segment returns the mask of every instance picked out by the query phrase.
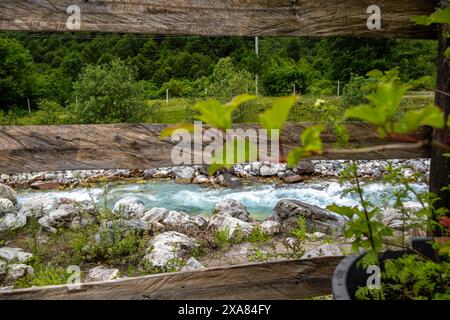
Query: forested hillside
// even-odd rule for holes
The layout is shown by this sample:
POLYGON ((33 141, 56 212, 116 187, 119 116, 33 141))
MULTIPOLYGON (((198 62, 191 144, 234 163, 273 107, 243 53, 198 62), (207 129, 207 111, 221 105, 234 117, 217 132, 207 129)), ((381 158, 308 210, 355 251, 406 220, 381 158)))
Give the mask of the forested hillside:
POLYGON ((44 110, 44 118, 30 123, 102 122, 139 121, 142 117, 136 116, 142 105, 148 105, 149 100, 165 99, 167 90, 171 98, 178 97, 191 99, 214 97, 224 100, 244 92, 255 93, 255 75, 259 74, 259 92, 265 96, 280 96, 292 93, 295 85, 296 93, 327 96, 336 95, 339 80, 340 92, 348 93, 355 84, 360 92, 362 77, 375 68, 384 71, 397 67, 401 81, 407 82, 413 79, 421 79, 415 84, 418 89, 432 88, 434 84, 435 43, 428 41, 410 41, 402 40, 337 38, 323 39, 293 38, 260 38, 260 56, 256 56, 254 38, 223 37, 219 38, 195 37, 155 37, 140 35, 90 34, 1 33, 0 41, 0 121, 7 124, 15 124, 17 117, 44 110), (61 113, 70 109, 72 119, 61 119, 61 113))

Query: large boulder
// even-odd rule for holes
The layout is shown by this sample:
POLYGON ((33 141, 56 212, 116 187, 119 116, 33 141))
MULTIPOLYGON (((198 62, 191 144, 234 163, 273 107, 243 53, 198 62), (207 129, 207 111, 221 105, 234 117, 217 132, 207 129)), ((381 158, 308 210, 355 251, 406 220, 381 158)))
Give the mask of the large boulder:
POLYGON ((9 213, 2 217, 0 217, 0 232, 11 231, 21 228, 25 226, 27 222, 27 217, 21 214, 9 213))
POLYGON ((50 195, 36 195, 29 198, 22 206, 20 210, 21 214, 27 217, 33 216, 37 218, 40 218, 46 215, 55 210, 58 206, 58 200, 50 195))
POLYGON ((281 225, 279 222, 275 221, 265 221, 261 223, 260 227, 263 232, 269 235, 275 235, 281 232, 281 225))
POLYGON ((309 259, 318 257, 331 256, 342 256, 343 254, 341 249, 337 246, 333 244, 324 244, 308 252, 303 256, 302 255, 302 259, 309 259))
POLYGON ((162 221, 161 223, 166 226, 171 227, 180 227, 187 226, 191 225, 191 221, 190 217, 187 213, 174 211, 170 211, 162 221))
POLYGON ((13 202, 14 206, 18 202, 16 192, 10 187, 6 185, 2 184, 0 184, 0 199, 7 199, 13 202))
POLYGON ((234 176, 229 173, 223 173, 217 177, 217 180, 218 184, 224 187, 231 188, 237 188, 242 186, 242 184, 240 180, 234 176))
POLYGON ((144 215, 139 219, 145 221, 150 221, 150 220, 158 222, 162 222, 165 219, 169 212, 169 210, 162 208, 155 207, 148 211, 144 213, 144 215))
POLYGON ((167 231, 156 236, 149 242, 148 249, 148 254, 144 257, 144 261, 154 267, 162 268, 179 266, 179 262, 199 246, 198 242, 196 240, 178 232, 172 231, 167 231))
POLYGON ((115 214, 127 219, 134 218, 141 218, 144 214, 145 210, 145 206, 144 202, 140 199, 136 197, 126 197, 119 200, 114 204, 113 211, 115 214))
POLYGON ((0 216, 5 214, 7 213, 11 213, 15 211, 15 205, 11 200, 4 198, 0 198, 0 216))
POLYGON ((254 226, 252 224, 233 217, 227 214, 215 214, 212 218, 209 227, 220 231, 227 231, 229 239, 233 239, 239 235, 248 236, 251 232, 254 226))
POLYGON ((82 211, 81 207, 75 203, 70 204, 62 204, 58 206, 58 208, 45 215, 38 220, 38 223, 44 227, 47 231, 55 233, 58 229, 63 228, 67 228, 75 224, 74 222, 79 220, 80 215, 82 211))
POLYGON ((307 204, 303 202, 295 200, 284 199, 279 201, 275 207, 272 213, 267 220, 273 221, 277 221, 284 225, 295 226, 300 215, 306 218, 307 228, 308 233, 318 231, 326 233, 340 233, 344 223, 346 222, 346 218, 342 216, 316 206, 307 204))
POLYGON ((249 213, 244 205, 233 199, 226 199, 216 204, 213 211, 213 214, 226 215, 239 219, 246 222, 251 222, 252 220, 249 214, 249 213))
POLYGON ((0 249, 0 258, 7 261, 12 262, 17 261, 21 263, 25 262, 29 259, 33 257, 32 253, 24 252, 23 249, 10 247, 3 247, 1 248, 0 249))
POLYGON ((25 264, 13 264, 8 267, 8 276, 7 276, 10 281, 15 281, 21 278, 25 277, 29 275, 33 275, 34 274, 34 270, 32 267, 25 264))

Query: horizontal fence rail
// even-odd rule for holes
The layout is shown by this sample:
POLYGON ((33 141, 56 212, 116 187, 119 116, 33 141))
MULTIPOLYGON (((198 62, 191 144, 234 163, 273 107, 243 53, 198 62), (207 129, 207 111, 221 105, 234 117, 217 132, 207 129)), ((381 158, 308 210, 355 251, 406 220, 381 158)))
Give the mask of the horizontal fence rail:
MULTIPOLYGON (((0 126, 0 173, 11 173, 87 169, 143 169, 155 167, 172 166, 171 153, 176 144, 169 139, 160 140, 160 133, 169 125, 149 124, 112 124, 110 125, 72 125, 50 126, 0 126)), ((378 150, 374 152, 365 152, 357 154, 328 154, 322 158, 329 159, 402 159, 425 158, 431 157, 428 149, 420 147, 411 149, 378 150)), ((379 138, 375 128, 371 125, 363 123, 348 123, 347 127, 350 135, 349 148, 378 146, 388 143, 379 138)), ((315 124, 311 123, 288 123, 283 131, 280 142, 285 157, 292 148, 300 145, 300 137, 302 130, 315 124)), ((328 130, 322 134, 325 149, 335 146, 336 140, 332 132, 328 130)), ((258 129, 260 125, 252 124, 241 124, 234 127, 244 129, 258 129)), ((428 131, 424 129, 420 134, 422 139, 427 139, 428 131)))
POLYGON ((238 300, 243 299, 258 300, 281 299, 298 299, 331 294, 331 281, 335 268, 343 257, 322 257, 318 258, 292 261, 272 262, 217 268, 198 271, 153 275, 105 282, 81 284, 79 288, 75 289, 66 285, 4 291, 0 291, 0 300, 17 299, 48 300, 68 300, 81 299, 85 300, 122 299, 146 299, 183 300, 187 299, 198 300, 210 300, 215 299, 238 300))
POLYGON ((431 30, 414 24, 410 17, 432 14, 438 1, 428 0, 309 0, 273 0, 269 1, 247 0, 243 1, 227 0, 196 0, 192 1, 178 0, 98 0, 94 1, 78 0, 0 0, 0 30, 51 31, 81 31, 144 33, 168 35, 245 36, 348 36, 414 38, 437 38, 437 34, 431 30), (372 14, 379 14, 380 19, 374 20, 372 14), (378 5, 377 9, 373 10, 373 5, 378 5))

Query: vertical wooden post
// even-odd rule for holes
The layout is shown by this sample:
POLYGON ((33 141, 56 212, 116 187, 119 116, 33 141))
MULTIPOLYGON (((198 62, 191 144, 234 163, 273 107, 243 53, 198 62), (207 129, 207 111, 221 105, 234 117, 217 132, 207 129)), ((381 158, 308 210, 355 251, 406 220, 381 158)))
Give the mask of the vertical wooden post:
MULTIPOLYGON (((448 151, 433 145, 431 152, 430 187, 430 191, 438 195, 440 199, 435 206, 437 208, 446 208, 450 210, 450 191, 441 190, 450 184, 450 158, 442 156, 448 151)), ((446 49, 450 47, 450 42, 446 35, 448 29, 448 25, 443 25, 439 35, 438 44, 437 86, 436 91, 435 102, 444 112, 447 120, 450 112, 450 61, 445 55, 446 49)), ((447 125, 444 129, 434 130, 433 135, 433 139, 438 142, 443 144, 447 144, 449 140, 449 129, 447 125)), ((435 236, 440 236, 439 232, 435 232, 435 236)))

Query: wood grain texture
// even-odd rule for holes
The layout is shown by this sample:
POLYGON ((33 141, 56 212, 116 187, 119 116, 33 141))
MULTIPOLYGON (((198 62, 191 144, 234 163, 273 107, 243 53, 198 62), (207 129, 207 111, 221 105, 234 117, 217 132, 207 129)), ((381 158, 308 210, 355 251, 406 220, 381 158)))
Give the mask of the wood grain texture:
POLYGON ((89 1, 83 0, 0 0, 0 30, 57 31, 67 31, 66 22, 69 16, 66 11, 69 5, 79 5, 81 9, 81 31, 116 32, 142 33, 172 35, 241 36, 348 36, 414 38, 437 38, 437 34, 428 28, 416 26, 411 22, 411 17, 419 15, 430 15, 438 2, 434 0, 351 0, 273 0, 269 1, 247 0, 120 0, 89 1), (380 6, 382 13, 382 30, 370 30, 365 26, 369 15, 366 8, 374 4, 380 6))
POLYGON ((23 299, 43 300, 58 299, 72 300, 77 299, 89 300, 118 299, 145 299, 184 300, 188 299, 211 300, 215 299, 236 300, 299 299, 307 297, 326 295, 331 293, 331 281, 334 270, 343 257, 322 257, 313 259, 252 264, 210 269, 199 271, 154 275, 106 282, 82 284, 79 290, 70 290, 66 285, 4 291, 0 291, 0 300, 23 299))
MULTIPOLYGON (((11 126, 0 126, 0 173, 11 173, 87 169, 143 169, 157 167, 172 166, 171 153, 175 144, 168 139, 160 140, 160 133, 168 125, 138 124, 115 124, 111 125, 74 125, 52 126, 29 126, 25 127, 11 126)), ((352 155, 340 154, 329 155, 329 159, 394 159, 425 158, 429 157, 429 150, 421 148, 412 150, 390 150, 379 152, 352 155)), ((349 123, 348 128, 350 135, 350 147, 371 146, 385 144, 386 142, 378 138, 376 131, 373 126, 362 123, 349 123)), ((290 123, 285 126, 281 139, 285 157, 292 148, 300 145, 300 133, 306 128, 315 124, 309 123, 290 123)), ((322 137, 325 149, 333 147, 336 141, 331 131, 322 133, 322 137)), ((258 129, 259 125, 247 124, 235 126, 244 129, 254 128, 258 129)), ((421 135, 424 139, 427 134, 425 130, 421 135)))

